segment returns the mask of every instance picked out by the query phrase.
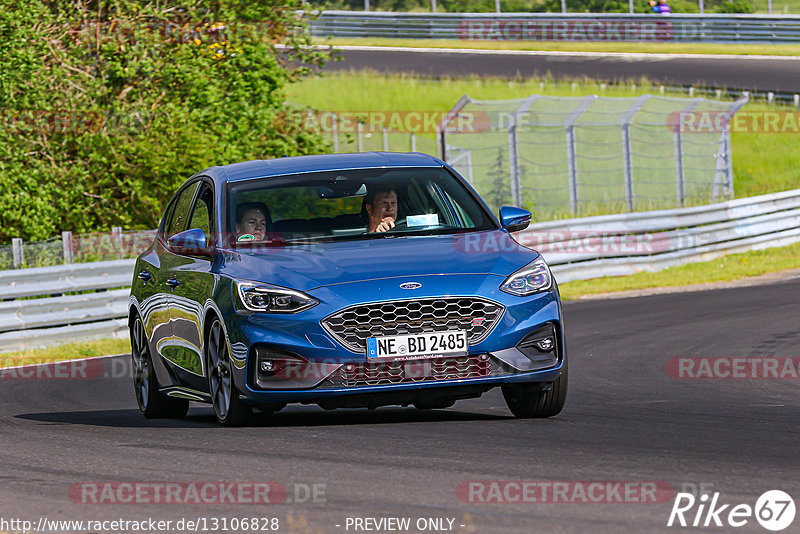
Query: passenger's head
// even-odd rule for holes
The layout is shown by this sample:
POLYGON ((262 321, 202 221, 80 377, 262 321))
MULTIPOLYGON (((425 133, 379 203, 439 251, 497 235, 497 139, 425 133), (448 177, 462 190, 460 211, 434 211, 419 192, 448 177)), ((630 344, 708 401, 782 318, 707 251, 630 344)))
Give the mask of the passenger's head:
POLYGON ((380 221, 387 217, 397 218, 398 196, 395 190, 388 188, 378 188, 370 188, 365 199, 365 206, 369 219, 369 225, 370 231, 380 223, 380 221))
POLYGON ((245 234, 249 234, 253 235, 256 241, 264 241, 266 235, 269 213, 265 204, 261 202, 245 202, 237 206, 236 215, 236 229, 237 239, 245 234))

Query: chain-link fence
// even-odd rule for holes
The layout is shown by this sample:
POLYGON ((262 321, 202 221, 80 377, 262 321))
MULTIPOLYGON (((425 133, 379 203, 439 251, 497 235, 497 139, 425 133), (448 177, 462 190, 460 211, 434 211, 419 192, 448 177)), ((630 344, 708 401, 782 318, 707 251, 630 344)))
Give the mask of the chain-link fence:
POLYGON ((72 263, 79 263, 134 258, 143 252, 152 244, 156 231, 150 230, 123 231, 119 228, 115 228, 110 232, 81 234, 73 236, 71 232, 63 232, 61 237, 37 242, 25 242, 21 239, 13 239, 11 245, 0 246, 0 270, 58 265, 72 263))
POLYGON ((541 219, 570 216, 672 208, 733 198, 729 121, 747 99, 731 103, 698 98, 681 98, 645 95, 629 98, 532 96, 520 100, 479 101, 464 95, 439 126, 439 154, 469 180, 494 210, 503 205, 515 205, 534 210, 541 219))

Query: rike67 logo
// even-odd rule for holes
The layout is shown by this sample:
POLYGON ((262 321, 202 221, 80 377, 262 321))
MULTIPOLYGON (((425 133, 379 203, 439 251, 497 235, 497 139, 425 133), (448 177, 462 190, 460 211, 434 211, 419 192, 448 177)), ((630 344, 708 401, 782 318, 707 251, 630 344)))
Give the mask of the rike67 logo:
POLYGON ((691 527, 743 527, 755 519, 760 526, 771 531, 781 531, 789 527, 795 518, 796 508, 792 497, 782 490, 771 490, 762 494, 756 501, 754 507, 747 503, 730 504, 721 500, 719 491, 710 496, 704 493, 697 497, 690 493, 677 493, 670 515, 666 526, 691 527))

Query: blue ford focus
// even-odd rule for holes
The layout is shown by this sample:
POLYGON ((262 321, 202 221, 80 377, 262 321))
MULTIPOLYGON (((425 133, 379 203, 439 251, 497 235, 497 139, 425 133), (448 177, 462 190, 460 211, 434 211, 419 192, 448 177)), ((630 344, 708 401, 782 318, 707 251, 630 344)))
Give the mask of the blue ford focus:
POLYGON ((420 409, 448 408, 460 399, 474 398, 499 385, 511 412, 518 417, 549 417, 561 412, 567 393, 567 367, 561 306, 557 286, 542 256, 518 244, 509 234, 527 228, 531 213, 515 207, 502 207, 499 222, 467 182, 443 161, 424 154, 362 153, 299 157, 247 162, 205 169, 187 180, 169 202, 152 246, 136 260, 129 310, 135 391, 140 410, 148 418, 185 416, 190 401, 211 403, 220 424, 244 424, 253 410, 272 413, 291 403, 316 404, 326 409, 410 405, 420 409))

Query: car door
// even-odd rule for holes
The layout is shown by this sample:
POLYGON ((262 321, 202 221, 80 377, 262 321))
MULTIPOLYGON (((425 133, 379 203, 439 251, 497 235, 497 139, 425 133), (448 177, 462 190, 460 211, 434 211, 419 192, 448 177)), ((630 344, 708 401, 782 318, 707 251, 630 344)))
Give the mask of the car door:
POLYGON ((156 365, 157 378, 162 386, 180 385, 182 381, 177 347, 183 344, 181 337, 177 336, 173 325, 175 313, 173 309, 174 303, 173 293, 176 286, 173 272, 176 266, 182 262, 182 257, 174 253, 168 245, 169 239, 176 234, 185 230, 189 217, 196 192, 200 185, 199 181, 193 181, 180 189, 172 202, 174 206, 169 218, 166 222, 163 236, 158 241, 156 247, 160 265, 158 280, 158 306, 153 308, 157 313, 159 326, 153 338, 154 352, 161 357, 162 366, 156 365))
MULTIPOLYGON (((203 326, 205 303, 212 296, 216 278, 212 272, 212 258, 198 250, 182 250, 180 254, 174 254, 166 271, 168 280, 172 285, 170 310, 173 338, 166 352, 182 382, 197 390, 206 390, 204 351, 204 335, 203 326)), ((202 181, 194 199, 185 229, 200 229, 205 233, 207 243, 213 246, 214 238, 214 191, 211 182, 202 181)))
MULTIPOLYGON (((169 256, 165 247, 166 237, 171 232, 173 216, 182 194, 176 193, 164 213, 151 251, 137 264, 136 275, 142 282, 144 290, 138 293, 141 314, 147 336, 150 343, 151 354, 162 356, 161 351, 164 340, 172 338, 172 331, 169 306, 169 293, 168 288, 165 284, 166 279, 164 267, 164 262, 169 256)), ((161 357, 153 357, 154 368, 159 384, 166 386, 175 383, 175 378, 165 366, 161 357)))

